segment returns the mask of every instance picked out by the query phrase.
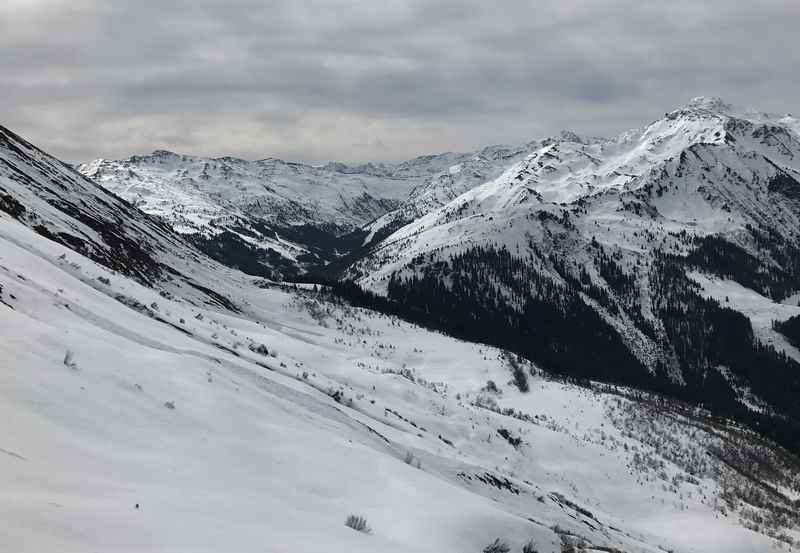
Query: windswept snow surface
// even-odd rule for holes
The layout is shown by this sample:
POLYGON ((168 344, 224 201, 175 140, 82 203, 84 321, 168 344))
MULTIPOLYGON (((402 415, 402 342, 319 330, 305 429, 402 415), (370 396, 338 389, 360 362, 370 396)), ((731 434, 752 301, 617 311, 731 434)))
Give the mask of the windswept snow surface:
MULTIPOLYGON (((624 395, 589 390, 547 379, 524 361, 531 388, 525 395, 512 386, 509 357, 494 348, 463 342, 382 315, 321 300, 312 290, 293 290, 240 276, 231 280, 227 293, 243 309, 240 314, 194 305, 176 295, 170 299, 37 234, 4 214, 0 215, 0 416, 5 422, 0 431, 0 550, 17 552, 154 551, 387 551, 451 552, 478 551, 499 536, 517 551, 531 538, 542 553, 561 552, 563 543, 582 543, 590 550, 638 552, 760 552, 773 548, 773 539, 743 527, 738 513, 718 498, 724 486, 714 471, 670 462, 635 421, 638 416, 660 425, 644 408, 624 395), (373 531, 366 535, 343 526, 348 514, 364 515, 373 531), (492 409, 513 408, 528 418, 502 415, 492 409), (495 382, 498 392, 482 391, 489 379, 495 382)), ((698 424, 675 414, 667 424, 652 427, 704 460, 709 438, 697 435, 698 424)))

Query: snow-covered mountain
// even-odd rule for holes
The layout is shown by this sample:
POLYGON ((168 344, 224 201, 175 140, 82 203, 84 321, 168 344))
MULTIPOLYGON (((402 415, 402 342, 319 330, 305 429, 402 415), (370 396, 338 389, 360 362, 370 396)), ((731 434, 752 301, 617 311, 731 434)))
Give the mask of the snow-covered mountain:
POLYGON ((367 232, 363 245, 369 245, 436 208, 445 204, 467 191, 499 176, 512 164, 530 153, 539 144, 534 142, 521 146, 490 146, 473 153, 460 155, 450 159, 452 163, 443 170, 427 178, 421 183, 413 188, 401 205, 365 225, 364 228, 367 232))
POLYGON ((270 268, 290 272, 311 267, 318 268, 359 248, 365 239, 391 222, 384 221, 365 231, 361 227, 402 206, 402 210, 392 215, 391 221, 409 222, 414 216, 409 199, 429 205, 440 205, 460 193, 497 175, 512 160, 524 153, 524 148, 492 147, 470 154, 449 153, 426 156, 396 164, 366 164, 354 166, 340 163, 315 166, 272 159, 249 161, 228 157, 210 159, 159 151, 118 161, 100 159, 77 166, 78 171, 150 214, 161 217, 178 232, 187 235, 205 252, 226 263, 259 275, 259 268, 270 268))
MULTIPOLYGON (((483 550, 492 543, 515 552, 622 551, 633 553, 761 552, 774 548, 793 549, 800 539, 800 465, 797 458, 767 439, 704 410, 620 386, 570 384, 506 350, 445 336, 387 315, 349 305, 329 290, 278 285, 228 269, 200 254, 157 219, 144 214, 3 128, 0 152, 0 418, 0 542, 0 549, 19 553, 81 551, 292 551, 452 553, 483 550)), ((784 318, 800 313, 800 307, 777 304, 736 284, 698 275, 698 287, 728 295, 739 308, 784 318)))
MULTIPOLYGON (((792 182, 800 176, 800 120, 789 116, 773 116, 750 111, 738 111, 716 98, 701 97, 644 128, 630 131, 612 139, 584 139, 572 133, 562 133, 561 137, 543 140, 523 159, 506 167, 502 176, 466 192, 445 205, 432 204, 437 210, 426 217, 415 217, 415 221, 387 239, 383 245, 439 227, 445 219, 454 229, 447 232, 437 242, 458 242, 467 238, 470 231, 492 233, 507 236, 502 240, 513 246, 528 229, 525 225, 514 232, 505 232, 505 216, 516 217, 541 209, 571 208, 588 221, 598 240, 608 231, 607 242, 640 249, 646 240, 638 233, 624 232, 636 226, 652 226, 655 232, 695 228, 698 235, 741 230, 746 223, 769 225, 785 221, 771 221, 764 209, 793 209, 792 182), (618 215, 581 213, 596 205, 615 210, 618 215), (464 237, 455 232, 455 228, 469 229, 464 237), (458 217, 453 211, 469 211, 468 215, 458 217), (623 222, 619 229, 611 222, 623 222), (606 226, 598 224, 605 218, 606 226), (584 207, 580 213, 574 207, 584 207)), ((418 255, 416 251, 407 252, 406 258, 418 255)), ((419 213, 425 214, 435 210, 422 208, 419 213)))
POLYGON ((716 98, 698 98, 649 125, 611 139, 587 139, 568 134, 545 142, 494 180, 470 190, 390 234, 350 268, 348 274, 363 286, 417 310, 417 319, 463 336, 513 348, 564 374, 624 382, 668 392, 709 406, 765 429, 781 427, 774 435, 800 449, 800 409, 795 399, 800 390, 800 352, 773 322, 787 316, 780 301, 792 301, 800 286, 800 123, 797 119, 735 108, 716 98), (769 308, 754 314, 725 291, 738 285, 769 308))
POLYGON ((795 375, 800 354, 786 333, 793 321, 755 317, 734 305, 719 280, 732 280, 771 302, 784 301, 800 290, 799 123, 796 118, 740 109, 715 98, 700 97, 647 126, 610 138, 583 137, 571 132, 517 146, 495 146, 469 153, 425 156, 399 164, 349 165, 333 163, 320 167, 269 160, 203 159, 162 152, 118 162, 99 161, 79 167, 82 172, 175 227, 200 249, 225 264, 259 275, 323 269, 346 277, 408 309, 406 315, 458 335, 511 348, 560 373, 642 386, 722 409, 721 413, 768 430, 792 448, 800 449, 800 411, 788 390, 800 391, 795 375), (720 344, 732 336, 748 350, 735 356, 720 344), (772 368, 756 374, 746 367, 765 363, 772 368), (696 348, 698 342, 713 344, 710 351, 696 348), (717 284, 701 287, 707 277, 717 284))

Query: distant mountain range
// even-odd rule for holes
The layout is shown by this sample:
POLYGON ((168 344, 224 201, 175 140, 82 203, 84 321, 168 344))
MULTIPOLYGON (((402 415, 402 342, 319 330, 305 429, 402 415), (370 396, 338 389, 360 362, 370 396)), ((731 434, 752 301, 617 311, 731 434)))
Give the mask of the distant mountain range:
POLYGON ((421 210, 441 205, 474 186, 500 174, 507 165, 527 153, 527 148, 490 147, 475 153, 459 154, 453 153, 425 156, 397 164, 367 164, 354 166, 341 163, 314 166, 273 159, 250 161, 228 157, 202 158, 161 151, 117 161, 100 159, 77 166, 78 171, 150 214, 160 217, 210 255, 221 261, 254 274, 294 273, 311 269, 318 270, 359 249, 363 244, 411 219, 421 210))

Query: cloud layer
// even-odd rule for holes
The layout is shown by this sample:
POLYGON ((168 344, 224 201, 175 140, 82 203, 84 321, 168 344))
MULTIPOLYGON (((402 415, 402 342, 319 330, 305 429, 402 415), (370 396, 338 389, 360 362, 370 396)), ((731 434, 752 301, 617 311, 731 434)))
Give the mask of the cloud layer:
POLYGON ((568 129, 605 136, 645 123, 698 95, 718 95, 731 102, 769 111, 790 112, 798 109, 800 49, 796 47, 800 5, 796 0, 767 0, 756 3, 725 0, 650 2, 627 0, 505 0, 501 2, 462 0, 383 0, 379 1, 264 0, 2 0, 0 10, 0 122, 69 161, 123 157, 160 148, 203 155, 234 155, 247 158, 278 157, 316 162, 331 159, 356 161, 404 159, 421 153, 471 149, 485 144, 522 142, 568 129))

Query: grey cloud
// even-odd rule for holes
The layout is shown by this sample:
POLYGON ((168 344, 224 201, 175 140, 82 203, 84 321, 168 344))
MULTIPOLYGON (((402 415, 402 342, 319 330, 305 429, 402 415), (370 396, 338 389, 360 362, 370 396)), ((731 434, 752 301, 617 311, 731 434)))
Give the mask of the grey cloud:
POLYGON ((522 142, 570 128, 584 133, 610 135, 648 122, 698 94, 720 95, 732 102, 772 111, 797 112, 800 49, 792 48, 800 6, 795 0, 767 0, 758 4, 720 0, 659 3, 628 0, 538 1, 507 0, 503 2, 395 0, 371 2, 329 0, 275 1, 145 0, 134 2, 95 0, 5 0, 0 10, 0 121, 69 161, 126 155, 162 148, 206 155, 228 154, 252 158, 278 156, 309 161, 399 159, 433 151, 464 150, 495 142, 522 142))

